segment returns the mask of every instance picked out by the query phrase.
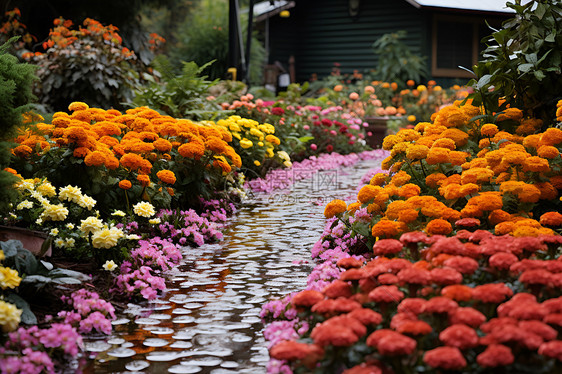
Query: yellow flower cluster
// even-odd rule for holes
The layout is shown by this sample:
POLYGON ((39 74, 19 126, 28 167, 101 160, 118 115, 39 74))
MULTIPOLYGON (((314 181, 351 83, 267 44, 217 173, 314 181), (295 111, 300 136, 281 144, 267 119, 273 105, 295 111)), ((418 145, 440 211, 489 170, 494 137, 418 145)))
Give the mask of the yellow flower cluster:
POLYGON ((0 325, 4 333, 13 332, 19 326, 22 310, 18 309, 15 305, 6 302, 0 299, 0 325))

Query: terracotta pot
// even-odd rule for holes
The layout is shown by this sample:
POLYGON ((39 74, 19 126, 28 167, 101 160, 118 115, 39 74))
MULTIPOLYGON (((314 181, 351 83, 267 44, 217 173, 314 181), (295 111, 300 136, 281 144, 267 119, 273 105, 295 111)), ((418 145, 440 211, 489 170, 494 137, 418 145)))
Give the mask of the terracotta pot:
POLYGON ((47 233, 27 229, 13 226, 6 226, 0 225, 0 241, 5 241, 13 239, 22 242, 24 248, 30 251, 35 255, 40 257, 45 256, 51 256, 52 250, 50 243, 45 253, 41 255, 42 247, 49 236, 47 233))
POLYGON ((368 127, 365 128, 366 133, 370 132, 373 135, 369 136, 367 135, 365 140, 370 147, 374 149, 382 148, 382 144, 387 132, 387 121, 391 118, 387 117, 365 117, 364 121, 368 123, 368 127))

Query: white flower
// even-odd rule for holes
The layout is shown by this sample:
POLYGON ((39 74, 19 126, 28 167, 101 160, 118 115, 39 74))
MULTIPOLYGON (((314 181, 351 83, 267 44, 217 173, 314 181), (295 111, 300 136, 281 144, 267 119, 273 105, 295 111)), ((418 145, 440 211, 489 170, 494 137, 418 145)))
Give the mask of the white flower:
POLYGON ((155 214, 155 210, 153 205, 148 202, 139 202, 133 206, 133 210, 135 214, 139 215, 139 216, 148 218, 154 215, 155 214))
POLYGON ((73 238, 67 238, 65 242, 65 247, 70 248, 74 247, 75 243, 75 239, 73 238))
POLYGON ((89 196, 85 195, 84 195, 80 197, 77 203, 82 207, 87 209, 90 210, 95 206, 96 202, 96 200, 89 196))
POLYGON ((43 221, 41 217, 39 218, 37 218, 35 222, 37 225, 42 225, 43 223, 43 221))
POLYGON ((155 218, 151 219, 147 222, 149 222, 149 224, 155 225, 160 223, 161 221, 161 219, 159 218, 155 218))
POLYGON ((86 235, 87 235, 94 232, 99 230, 103 227, 103 223, 101 220, 96 217, 91 216, 83 220, 81 220, 80 230, 86 235))
POLYGON ((50 205, 45 206, 45 209, 40 217, 45 220, 59 221, 63 221, 67 217, 69 213, 68 209, 61 204, 54 205, 48 204, 50 205))
POLYGON ((108 271, 114 271, 117 267, 117 266, 113 260, 109 260, 111 261, 106 261, 104 265, 103 264, 103 269, 107 270, 108 271))
POLYGON ((71 230, 74 229, 75 225, 73 223, 69 223, 65 225, 67 226, 66 227, 71 230))
POLYGON ((24 179, 26 180, 22 180, 17 186, 18 189, 21 190, 25 190, 34 191, 34 184, 31 179, 24 179))
POLYGON ((50 230, 50 235, 55 236, 57 236, 59 234, 59 230, 56 228, 54 228, 50 230))
POLYGON ((61 238, 57 238, 54 242, 54 245, 58 248, 62 248, 65 244, 65 240, 61 238))
POLYGON ((117 216, 122 217, 126 216, 126 213, 120 210, 115 210, 112 214, 113 216, 117 216))
POLYGON ((33 207, 33 203, 31 201, 27 200, 23 200, 17 205, 16 209, 18 210, 29 209, 33 207))
POLYGON ((142 238, 138 235, 134 234, 130 234, 125 237, 125 238, 129 240, 138 240, 142 238))

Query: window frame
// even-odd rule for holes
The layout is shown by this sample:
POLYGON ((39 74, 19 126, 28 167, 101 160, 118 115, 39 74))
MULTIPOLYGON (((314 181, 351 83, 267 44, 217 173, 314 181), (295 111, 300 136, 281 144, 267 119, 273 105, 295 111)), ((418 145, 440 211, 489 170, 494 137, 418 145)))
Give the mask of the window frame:
POLYGON ((432 27, 432 51, 431 72, 432 76, 437 77, 466 78, 473 78, 474 74, 459 68, 437 68, 437 38, 438 22, 441 21, 458 22, 471 25, 472 29, 472 57, 471 66, 468 66, 469 69, 478 62, 480 40, 478 36, 481 19, 479 18, 446 15, 442 14, 436 14, 433 16, 432 27))

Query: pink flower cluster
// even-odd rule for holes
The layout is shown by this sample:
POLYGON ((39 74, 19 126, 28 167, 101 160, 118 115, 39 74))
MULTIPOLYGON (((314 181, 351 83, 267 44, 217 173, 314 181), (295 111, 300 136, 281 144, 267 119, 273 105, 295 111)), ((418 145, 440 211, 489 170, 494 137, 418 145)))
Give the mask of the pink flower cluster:
POLYGON ((297 172, 304 170, 308 171, 327 170, 337 169, 343 166, 350 166, 361 160, 379 158, 383 158, 389 152, 382 150, 373 150, 359 153, 359 154, 352 153, 347 155, 341 155, 337 153, 321 154, 319 157, 313 156, 300 162, 294 162, 291 169, 276 169, 272 170, 263 178, 259 178, 248 181, 245 185, 245 189, 250 189, 255 192, 264 192, 269 193, 276 190, 289 188, 295 181, 310 177, 310 173, 305 173, 297 172))
POLYGON ((28 374, 51 373, 55 373, 55 364, 62 364, 69 357, 76 357, 79 353, 83 351, 83 343, 82 338, 75 328, 67 324, 52 324, 51 328, 43 329, 33 326, 27 329, 22 327, 8 335, 8 339, 0 351, 3 358, 0 358, 0 368, 2 373, 24 373, 28 374))
MULTIPOLYGON (((219 241, 224 237, 219 229, 219 225, 205 217, 200 216, 195 210, 191 209, 186 211, 161 210, 157 216, 162 222, 155 227, 156 234, 166 238, 177 244, 184 246, 192 245, 196 246, 200 246, 208 242, 219 241)), ((213 214, 207 213, 208 217, 212 216, 218 221, 226 221, 226 214, 223 216, 221 212, 213 214)))
POLYGON ((81 289, 72 293, 70 297, 62 296, 61 299, 73 308, 71 311, 62 311, 58 313, 58 316, 64 319, 64 323, 72 325, 78 326, 80 333, 90 333, 94 330, 100 333, 111 334, 112 329, 111 320, 115 318, 115 310, 112 304, 100 298, 96 292, 88 291, 85 289, 81 289))
POLYGON ((148 240, 138 240, 139 247, 135 249, 131 252, 132 264, 134 267, 139 268, 142 266, 147 266, 158 272, 168 270, 179 263, 182 257, 181 252, 177 246, 168 240, 164 240, 158 237, 155 237, 148 240))
POLYGON ((127 297, 132 298, 140 296, 145 299, 150 300, 157 299, 158 291, 162 291, 166 289, 165 279, 153 274, 153 270, 147 266, 140 266, 140 268, 133 270, 132 263, 127 261, 124 261, 120 269, 121 274, 115 278, 115 287, 109 290, 112 292, 117 292, 127 297))

